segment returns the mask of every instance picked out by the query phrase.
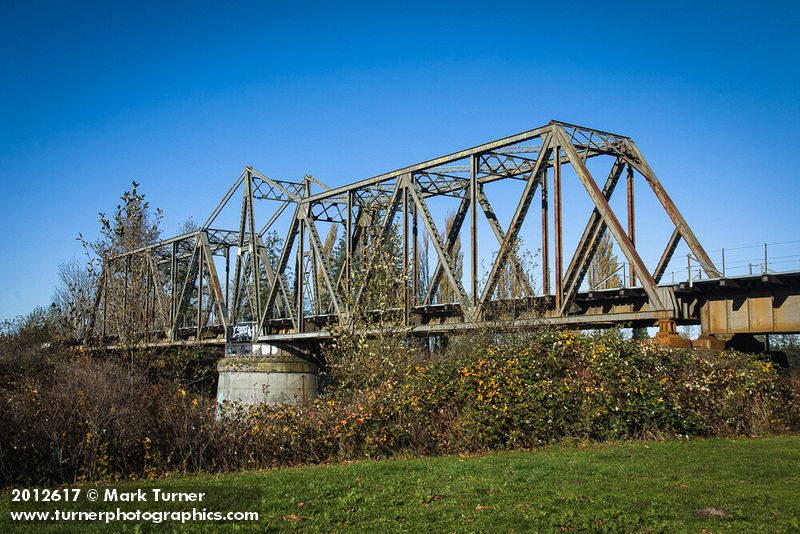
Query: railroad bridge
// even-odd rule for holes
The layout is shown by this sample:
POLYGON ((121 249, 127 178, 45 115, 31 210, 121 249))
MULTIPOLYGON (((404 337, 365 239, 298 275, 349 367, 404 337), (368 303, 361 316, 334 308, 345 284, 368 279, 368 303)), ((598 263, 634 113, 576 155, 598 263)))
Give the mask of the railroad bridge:
POLYGON ((501 330, 545 323, 580 328, 659 326, 658 342, 685 346, 688 342, 675 333, 675 325, 700 325, 702 334, 696 345, 719 349, 745 335, 800 332, 800 271, 775 272, 766 256, 754 271, 733 275, 711 258, 632 138, 552 120, 543 126, 333 189, 309 174, 296 181, 272 178, 246 166, 200 229, 105 259, 90 327, 93 338, 106 347, 204 345, 226 346, 226 358, 220 361, 220 389, 223 399, 286 401, 302 400, 316 388, 315 356, 321 342, 330 337, 335 328, 356 326, 376 335, 387 328, 414 336, 446 336, 490 325, 501 330), (637 227, 635 188, 655 197, 672 233, 651 236, 650 227, 637 227), (619 269, 601 280, 587 276, 607 233, 620 257, 619 269), (680 242, 688 251, 681 259, 684 277, 665 279, 680 242), (644 262, 636 243, 662 243, 657 262, 644 262), (564 214, 585 219, 581 235, 565 236, 564 214), (571 197, 564 200, 565 191, 574 186, 582 194, 586 213, 579 214, 571 197), (578 244, 565 255, 564 240, 570 238, 578 244), (620 188, 624 203, 611 197, 620 188), (536 266, 530 260, 531 251, 536 251, 536 266))

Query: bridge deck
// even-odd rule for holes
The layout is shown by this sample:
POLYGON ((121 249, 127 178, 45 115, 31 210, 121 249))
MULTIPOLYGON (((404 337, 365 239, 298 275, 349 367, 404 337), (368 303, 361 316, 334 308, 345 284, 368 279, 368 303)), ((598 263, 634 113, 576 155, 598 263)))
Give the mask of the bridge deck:
MULTIPOLYGON (((492 301, 488 307, 489 316, 480 321, 465 321, 461 308, 455 303, 412 307, 413 319, 409 325, 367 330, 367 335, 378 335, 389 331, 412 336, 427 336, 453 334, 483 329, 506 331, 539 325, 556 325, 571 328, 643 327, 656 325, 659 320, 671 319, 682 325, 700 325, 705 334, 726 335, 740 333, 763 334, 784 334, 800 332, 800 271, 699 280, 659 286, 662 291, 675 297, 676 308, 668 310, 647 309, 647 294, 641 287, 608 289, 579 293, 574 302, 579 308, 573 315, 556 315, 552 297, 541 297, 492 301), (491 310, 503 310, 495 316, 491 318, 491 310)), ((331 338, 329 326, 338 322, 336 315, 306 316, 305 332, 279 331, 258 336, 254 341, 279 345, 317 343, 331 338)), ((218 329, 206 329, 198 339, 193 330, 188 328, 184 338, 155 340, 141 345, 147 347, 211 345, 224 346, 227 342, 227 333, 218 329)), ((287 318, 270 321, 276 330, 292 323, 287 318)), ((107 347, 114 348, 113 339, 107 347)))

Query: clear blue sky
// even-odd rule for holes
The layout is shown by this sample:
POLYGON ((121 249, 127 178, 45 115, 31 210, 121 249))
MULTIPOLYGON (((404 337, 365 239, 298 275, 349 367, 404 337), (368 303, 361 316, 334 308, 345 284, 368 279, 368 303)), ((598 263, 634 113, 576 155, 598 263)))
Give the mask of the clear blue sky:
POLYGON ((246 163, 272 176, 294 178, 308 172, 337 185, 546 123, 552 118, 631 135, 637 142, 704 244, 710 249, 799 239, 797 152, 800 148, 800 12, 794 2, 729 2, 707 7, 677 3, 624 2, 422 3, 279 3, 63 2, 3 1, 0 7, 0 218, 4 251, 0 257, 0 319, 49 303, 59 263, 81 254, 76 234, 97 235, 97 211, 110 211, 134 178, 153 204, 166 210, 165 233, 170 234, 190 215, 201 222, 246 163))

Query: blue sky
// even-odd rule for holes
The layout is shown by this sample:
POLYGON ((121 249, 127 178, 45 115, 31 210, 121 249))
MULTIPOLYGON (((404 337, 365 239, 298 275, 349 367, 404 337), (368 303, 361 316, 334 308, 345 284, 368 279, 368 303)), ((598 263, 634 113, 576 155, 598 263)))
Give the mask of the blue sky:
MULTIPOLYGON (((309 172, 335 186, 559 119, 633 136, 707 249, 800 240, 798 172, 794 161, 800 142, 800 12, 794 3, 744 2, 697 7, 694 3, 519 3, 356 3, 318 4, 121 2, 5 2, 0 5, 0 212, 4 243, 0 264, 0 320, 50 302, 58 264, 82 253, 76 234, 97 235, 97 211, 110 211, 134 178, 153 204, 165 210, 164 232, 171 235, 190 214, 201 223, 246 163, 273 177, 295 178, 309 172)), ((647 211, 639 214, 640 225, 647 225, 647 211)))

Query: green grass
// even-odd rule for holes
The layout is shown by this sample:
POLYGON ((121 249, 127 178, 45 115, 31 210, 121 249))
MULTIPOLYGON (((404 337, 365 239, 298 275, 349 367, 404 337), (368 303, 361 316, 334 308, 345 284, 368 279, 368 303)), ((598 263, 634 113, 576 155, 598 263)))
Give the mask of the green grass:
MULTIPOLYGON (((201 506, 224 511, 258 511, 262 520, 255 524, 166 523, 158 526, 121 523, 111 525, 73 524, 71 530, 84 532, 93 528, 106 532, 191 531, 427 532, 684 532, 800 532, 800 435, 757 439, 720 439, 656 442, 622 442, 582 447, 555 446, 532 452, 498 453, 472 457, 424 458, 305 467, 263 472, 176 477, 157 481, 118 483, 114 487, 130 490, 143 487, 206 492, 208 500, 201 506), (731 515, 723 520, 698 517, 699 509, 711 506, 724 509, 731 515)), ((0 531, 62 532, 70 524, 10 524, 9 510, 31 509, 30 505, 11 504, 7 490, 0 497, 0 531)), ((87 510, 113 509, 108 504, 82 502, 60 508, 87 510)), ((145 504, 139 508, 150 510, 177 510, 181 506, 145 504)))

